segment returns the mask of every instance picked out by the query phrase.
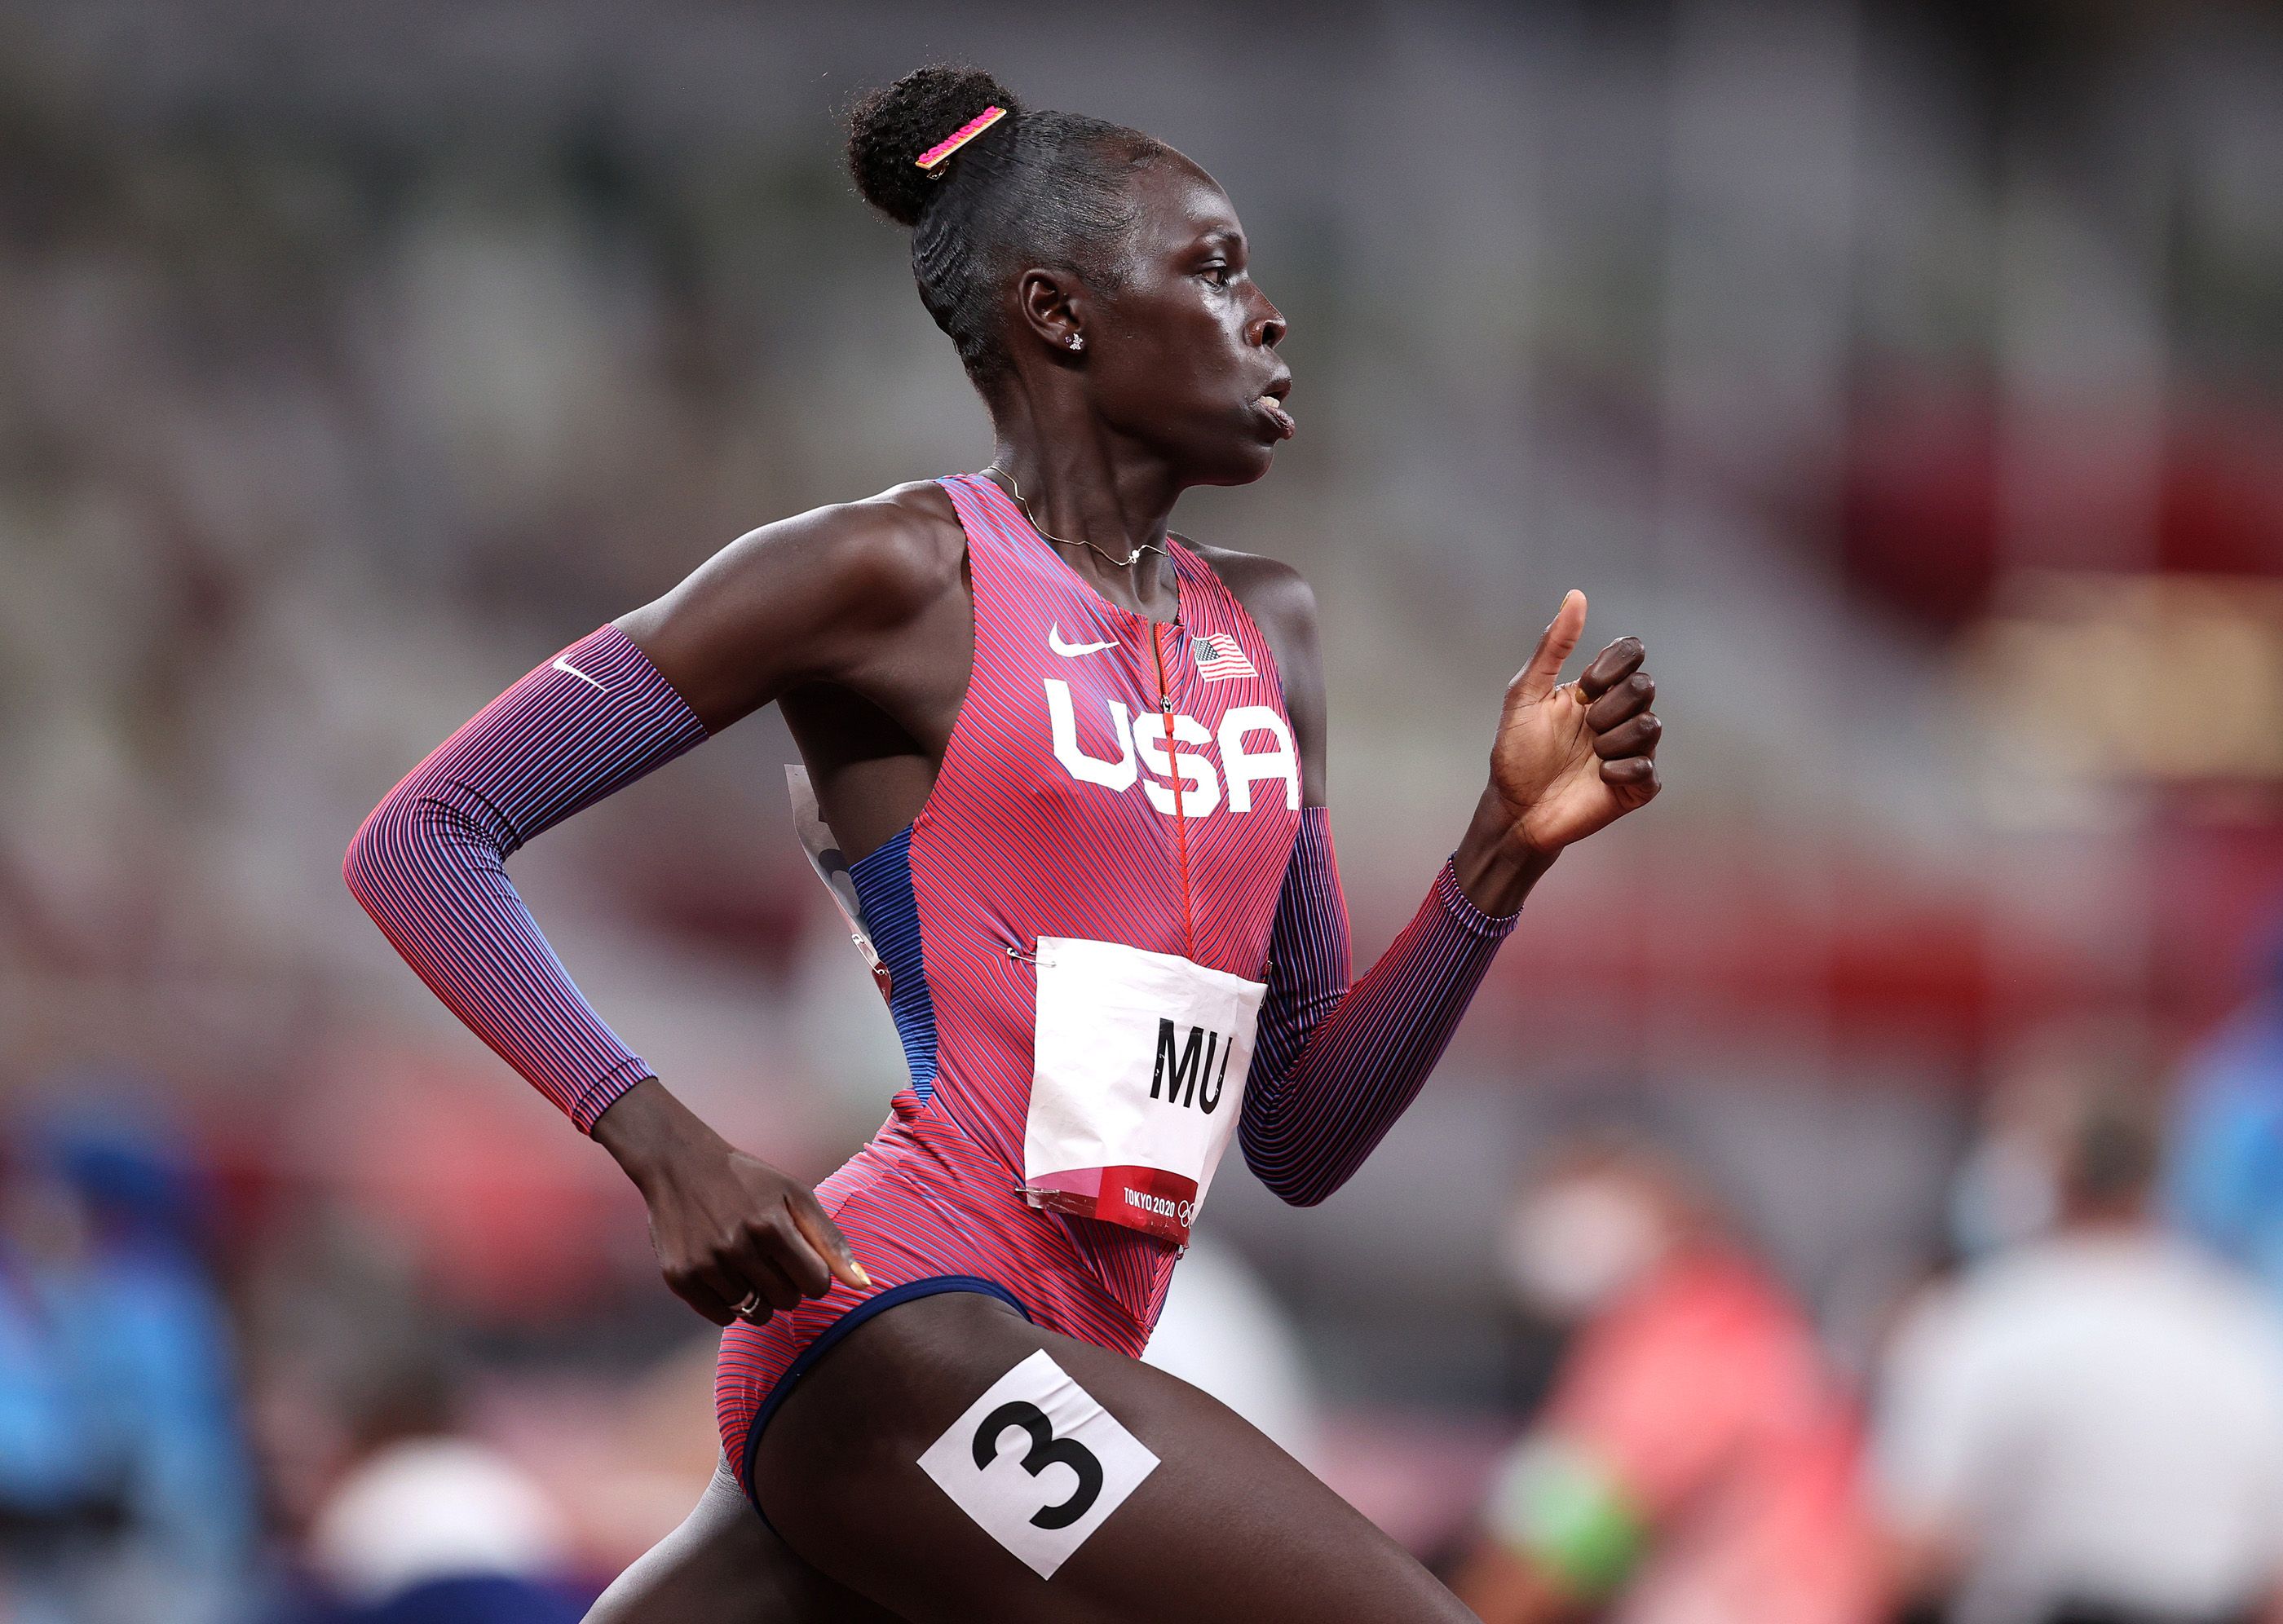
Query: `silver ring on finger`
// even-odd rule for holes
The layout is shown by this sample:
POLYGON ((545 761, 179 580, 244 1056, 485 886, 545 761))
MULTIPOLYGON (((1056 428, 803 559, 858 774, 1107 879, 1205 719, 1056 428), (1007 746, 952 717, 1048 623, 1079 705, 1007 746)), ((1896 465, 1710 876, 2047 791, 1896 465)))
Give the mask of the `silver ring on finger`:
POLYGON ((757 1289, 749 1292, 745 1298, 735 1306, 733 1312, 742 1317, 748 1317, 759 1309, 761 1300, 760 1294, 757 1289))

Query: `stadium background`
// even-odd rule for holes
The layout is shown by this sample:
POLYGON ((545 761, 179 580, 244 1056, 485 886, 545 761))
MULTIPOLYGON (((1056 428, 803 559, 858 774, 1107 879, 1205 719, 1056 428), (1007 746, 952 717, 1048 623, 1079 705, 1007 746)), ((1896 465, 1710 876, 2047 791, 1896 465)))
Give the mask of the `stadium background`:
MULTIPOLYGON (((1236 198, 1264 284, 1290 315, 1299 434, 1266 484, 1185 501, 1186 532, 1290 559, 1315 581, 1326 618, 1335 820, 1361 958, 1393 934, 1470 808, 1499 691, 1567 586, 1592 594, 1591 638, 1645 637, 1669 726, 1664 799, 1558 866, 1426 1097, 1353 1185, 1319 1211, 1285 1211, 1240 1173, 1218 1185, 1210 1236, 1253 1270, 1307 1360, 1318 1464, 1422 1551, 1454 1537, 1490 1457, 1541 1388, 1554 1342, 1512 1308, 1498 1249, 1508 1190, 1533 1152, 1585 1123, 1643 1123, 1721 1193, 1861 1379, 1897 1294, 1948 1247, 1954 1174, 1990 1081, 2058 1021, 2121 1021, 2183 1063, 2265 989, 2283 851, 2283 19, 2255 5, 1672 4, 1124 8, 405 3, 384 8, 16 0, 0 8, 0 1055, 11 1256, 147 1303, 88 1262, 113 1221, 180 1240, 169 1288, 227 1326, 228 1404, 187 1426, 176 1492, 148 1498, 146 1618, 229 1617, 286 1565, 371 1407, 432 1398, 556 1496, 583 1574, 604 1575, 678 1517, 708 1468, 707 1331, 664 1294, 617 1172, 431 1001, 340 887, 339 852, 364 812, 428 747, 518 673, 766 519, 986 459, 986 419, 912 293, 902 237, 861 206, 838 164, 847 98, 929 58, 986 65, 1030 101, 1136 123, 1197 157, 1236 198)), ((727 1134, 786 1166, 821 1175, 876 1123, 900 1071, 891 1029, 791 832, 781 725, 761 717, 536 843, 514 874, 568 964, 612 1023, 727 1134)), ((29 1320, 1 1397, 0 1495, 50 1495, 89 1459, 29 1320)), ((113 1416, 118 1472, 139 1472, 147 1418, 113 1416)))

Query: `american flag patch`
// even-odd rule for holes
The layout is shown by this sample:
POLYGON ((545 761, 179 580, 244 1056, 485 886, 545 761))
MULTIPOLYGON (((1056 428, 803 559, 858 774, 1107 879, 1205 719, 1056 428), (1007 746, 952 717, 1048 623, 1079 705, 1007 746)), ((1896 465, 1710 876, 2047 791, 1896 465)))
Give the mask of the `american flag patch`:
POLYGON ((1200 677, 1207 681, 1256 677, 1258 673, 1233 636, 1196 636, 1191 645, 1200 677))

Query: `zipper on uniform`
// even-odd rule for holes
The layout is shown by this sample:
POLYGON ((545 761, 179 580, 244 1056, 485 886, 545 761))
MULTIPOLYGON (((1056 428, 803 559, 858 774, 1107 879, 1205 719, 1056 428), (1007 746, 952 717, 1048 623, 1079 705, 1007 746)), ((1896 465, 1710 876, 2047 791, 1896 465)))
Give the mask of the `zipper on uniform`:
POLYGON ((1182 776, 1174 756, 1173 700, 1170 688, 1163 638, 1165 628, 1162 623, 1151 623, 1151 637, 1160 688, 1160 712, 1165 729, 1168 767, 1171 777, 1176 821, 1180 882, 1186 956, 1195 961, 1196 952, 1185 813, 1182 797, 1182 776))

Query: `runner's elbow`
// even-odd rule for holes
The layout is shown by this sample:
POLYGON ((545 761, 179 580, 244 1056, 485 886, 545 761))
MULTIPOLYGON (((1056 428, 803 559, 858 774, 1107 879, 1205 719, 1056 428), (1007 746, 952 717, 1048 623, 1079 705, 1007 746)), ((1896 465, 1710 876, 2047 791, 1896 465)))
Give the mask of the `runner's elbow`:
POLYGON ((1330 1169, 1298 1168, 1266 1154, 1249 1142, 1243 1146, 1247 1165, 1262 1184, 1287 1205, 1308 1208, 1322 1203, 1345 1182, 1345 1173, 1336 1168, 1330 1169))
POLYGON ((401 785, 373 809, 351 839, 343 856, 342 876, 348 890, 367 913, 378 919, 385 909, 387 872, 391 865, 387 853, 404 845, 409 820, 408 810, 400 804, 401 785))
POLYGON ((1297 1208, 1313 1208, 1320 1205, 1336 1191, 1344 1181, 1336 1178, 1312 1178, 1293 1180, 1282 1180, 1270 1184, 1270 1188, 1285 1204, 1297 1208))
POLYGON ((440 803, 430 786, 417 773, 392 789, 364 820, 345 851, 341 873, 348 889, 364 910, 378 922, 397 910, 406 895, 434 890, 452 865, 451 822, 471 822, 440 803))

